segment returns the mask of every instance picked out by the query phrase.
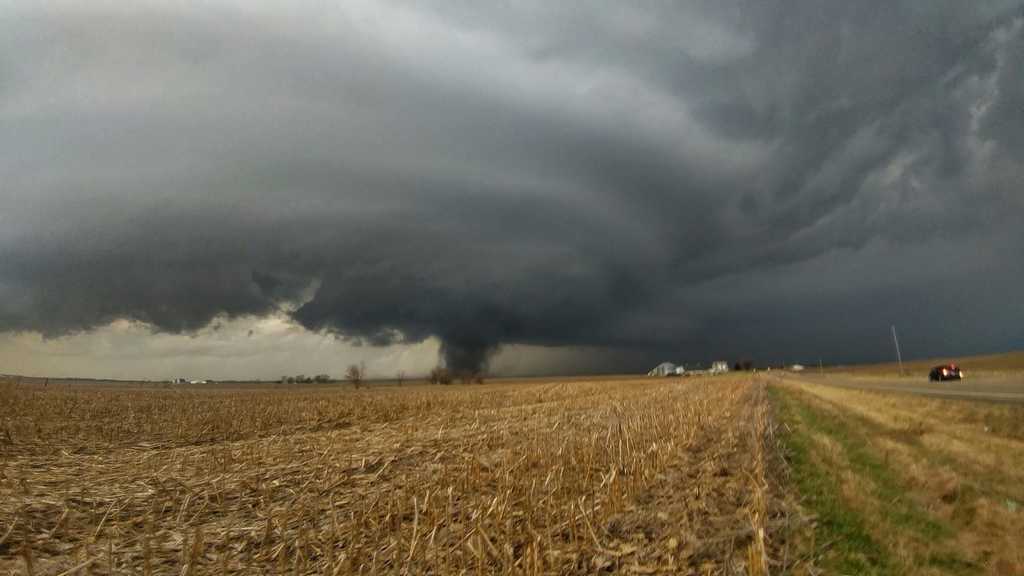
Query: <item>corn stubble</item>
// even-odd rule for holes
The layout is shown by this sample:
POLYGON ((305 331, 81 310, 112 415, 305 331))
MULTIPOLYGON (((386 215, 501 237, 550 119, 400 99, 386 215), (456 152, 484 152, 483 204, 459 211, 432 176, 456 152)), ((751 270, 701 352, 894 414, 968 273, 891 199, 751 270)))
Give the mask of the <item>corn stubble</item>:
POLYGON ((57 574, 448 574, 697 573, 768 574, 774 511, 765 471, 765 447, 770 432, 763 386, 735 376, 714 379, 546 382, 440 387, 421 386, 277 390, 109 390, 0 383, 0 573, 57 574))

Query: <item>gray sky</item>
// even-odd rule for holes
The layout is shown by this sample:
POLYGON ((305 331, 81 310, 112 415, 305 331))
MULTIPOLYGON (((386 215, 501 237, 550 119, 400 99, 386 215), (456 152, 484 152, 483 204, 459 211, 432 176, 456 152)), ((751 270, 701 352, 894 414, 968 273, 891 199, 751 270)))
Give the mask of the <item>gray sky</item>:
POLYGON ((1024 348, 1024 75, 1024 10, 1019 2, 539 2, 374 2, 49 2, 0 2, 0 371, 161 378, 189 372, 224 378, 340 370, 363 359, 377 375, 426 371, 441 356, 454 366, 489 364, 494 372, 637 370, 659 360, 853 361, 889 358, 888 326, 897 324, 910 357, 1024 348))

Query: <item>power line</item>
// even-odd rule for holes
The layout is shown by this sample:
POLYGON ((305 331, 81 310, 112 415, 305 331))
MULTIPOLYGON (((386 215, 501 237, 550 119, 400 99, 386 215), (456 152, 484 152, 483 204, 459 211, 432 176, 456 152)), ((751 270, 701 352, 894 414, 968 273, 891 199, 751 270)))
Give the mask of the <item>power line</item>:
POLYGON ((892 334, 895 345, 899 365, 900 375, 904 375, 901 353, 899 344, 895 325, 892 325, 892 334))

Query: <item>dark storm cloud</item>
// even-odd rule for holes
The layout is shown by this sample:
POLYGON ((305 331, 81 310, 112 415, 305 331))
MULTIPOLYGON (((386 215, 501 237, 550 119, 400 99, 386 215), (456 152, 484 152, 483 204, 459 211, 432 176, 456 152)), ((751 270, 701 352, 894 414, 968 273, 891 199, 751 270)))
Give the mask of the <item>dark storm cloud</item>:
POLYGON ((64 335, 130 317, 170 332, 192 332, 218 318, 287 311, 305 327, 376 345, 440 337, 447 364, 457 369, 479 368, 502 343, 593 346, 640 351, 640 359, 752 355, 765 360, 821 355, 838 361, 884 355, 887 325, 898 323, 916 336, 920 355, 1021 346, 1022 220, 1024 15, 1019 2, 761 2, 502 5, 442 3, 275 7, 228 3, 189 10, 160 4, 7 5, 0 28, 0 330, 64 335))

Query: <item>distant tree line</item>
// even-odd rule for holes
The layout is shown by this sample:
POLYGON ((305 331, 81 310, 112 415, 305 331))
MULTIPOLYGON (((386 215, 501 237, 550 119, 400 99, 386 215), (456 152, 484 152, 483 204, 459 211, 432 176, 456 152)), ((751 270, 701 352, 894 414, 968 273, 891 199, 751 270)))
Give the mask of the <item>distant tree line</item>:
MULTIPOLYGON (((432 384, 448 385, 458 380, 464 384, 476 383, 481 384, 485 381, 483 373, 478 371, 465 371, 453 372, 444 367, 438 366, 431 370, 428 376, 428 381, 432 384)), ((283 376, 278 380, 282 384, 330 383, 334 381, 329 375, 325 374, 310 376, 300 374, 293 376, 283 376)), ((344 374, 343 379, 358 388, 364 384, 366 379, 366 368, 364 363, 349 365, 344 374)), ((397 383, 401 385, 407 381, 407 374, 403 371, 399 371, 396 376, 397 383)))
POLYGON ((743 360, 737 361, 734 365, 734 371, 750 371, 754 369, 754 363, 750 360, 743 360))
POLYGON ((317 383, 327 383, 331 382, 330 376, 326 374, 321 374, 314 376, 307 376, 303 374, 293 376, 282 376, 279 381, 280 383, 285 384, 317 383))
POLYGON ((442 367, 435 367, 430 373, 428 378, 431 384, 450 384, 455 380, 460 380, 463 384, 476 383, 482 384, 484 381, 484 375, 480 372, 468 371, 464 371, 454 374, 446 368, 442 367))

